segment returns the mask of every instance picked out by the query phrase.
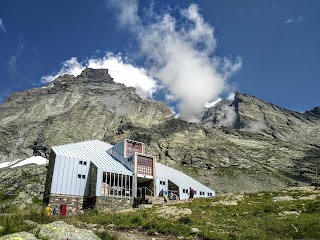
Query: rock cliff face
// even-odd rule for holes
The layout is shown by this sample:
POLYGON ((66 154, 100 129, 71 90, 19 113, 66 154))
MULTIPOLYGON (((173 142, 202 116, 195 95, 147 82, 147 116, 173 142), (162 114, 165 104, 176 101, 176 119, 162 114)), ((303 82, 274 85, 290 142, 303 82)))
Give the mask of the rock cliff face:
POLYGON ((49 146, 86 140, 91 139, 106 139, 111 136, 121 133, 121 128, 126 125, 131 126, 149 128, 172 118, 172 113, 169 107, 163 103, 146 99, 141 99, 135 92, 135 88, 129 88, 121 84, 114 83, 107 70, 100 70, 86 69, 77 77, 66 75, 58 78, 53 82, 45 87, 29 90, 19 93, 12 94, 4 104, 0 106, 0 162, 10 161, 19 158, 26 158, 32 154, 32 150, 28 147, 38 139, 41 143, 49 146))
POLYGON ((309 113, 308 112, 303 114, 285 109, 263 101, 255 97, 244 94, 236 94, 235 96, 234 103, 236 111, 239 117, 240 129, 247 131, 259 132, 263 134, 271 137, 275 140, 294 143, 299 145, 304 144, 313 145, 315 142, 320 143, 319 129, 320 131, 320 115, 316 115, 317 111, 316 108, 309 113))
POLYGON ((314 176, 316 164, 320 162, 320 119, 319 107, 303 114, 287 110, 265 102, 253 96, 237 93, 233 101, 222 101, 206 111, 199 124, 188 122, 173 118, 170 108, 163 103, 141 98, 135 93, 135 89, 114 82, 106 70, 87 69, 77 77, 64 75, 45 87, 14 94, 0 107, 0 139, 0 162, 31 156, 33 151, 28 147, 36 140, 48 146, 57 145, 91 139, 98 139, 113 143, 128 138, 146 143, 148 153, 155 155, 158 161, 179 169, 220 192, 255 191, 285 187, 289 181, 296 181, 302 184, 309 184, 314 176))

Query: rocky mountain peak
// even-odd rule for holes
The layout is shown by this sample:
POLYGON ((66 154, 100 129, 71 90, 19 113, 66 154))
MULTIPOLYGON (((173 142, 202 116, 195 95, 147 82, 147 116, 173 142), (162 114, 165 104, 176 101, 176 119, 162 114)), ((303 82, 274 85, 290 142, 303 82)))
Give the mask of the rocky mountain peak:
POLYGON ((109 75, 108 70, 109 69, 97 69, 87 68, 82 71, 82 73, 76 78, 86 78, 101 79, 105 79, 112 80, 113 78, 109 75))
POLYGON ((305 112, 308 114, 309 114, 319 117, 320 117, 320 106, 318 107, 316 107, 310 111, 305 112))
POLYGON ((63 74, 65 75, 62 75, 58 77, 53 81, 55 82, 59 82, 67 80, 72 80, 76 78, 72 75, 68 74, 63 74))
POLYGON ((207 126, 230 127, 239 128, 237 120, 238 118, 237 114, 234 107, 234 102, 230 100, 221 100, 221 101, 206 110, 201 120, 202 125, 207 126))
POLYGON ((320 137, 316 134, 320 129, 320 110, 319 106, 304 114, 285 109, 264 101, 254 96, 237 92, 235 94, 234 101, 223 100, 207 110, 202 118, 201 124, 205 126, 222 127, 229 127, 237 129, 244 132, 258 133, 277 141, 280 140, 294 142, 302 142, 310 144, 315 140, 320 142, 320 137), (301 136, 305 136, 302 139, 301 136), (305 134, 307 132, 310 134, 305 134))

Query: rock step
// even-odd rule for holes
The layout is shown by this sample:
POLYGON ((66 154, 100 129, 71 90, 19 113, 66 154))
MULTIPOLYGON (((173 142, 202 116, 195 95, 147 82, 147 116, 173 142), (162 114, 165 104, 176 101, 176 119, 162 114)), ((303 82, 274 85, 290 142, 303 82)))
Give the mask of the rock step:
POLYGON ((164 202, 164 201, 163 197, 153 196, 148 196, 147 199, 149 203, 154 204, 163 204, 164 202))

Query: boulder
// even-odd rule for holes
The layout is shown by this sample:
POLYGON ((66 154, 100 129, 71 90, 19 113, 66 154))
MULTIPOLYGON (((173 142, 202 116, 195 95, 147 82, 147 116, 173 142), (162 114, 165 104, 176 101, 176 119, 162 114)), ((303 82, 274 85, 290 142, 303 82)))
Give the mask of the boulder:
POLYGON ((68 224, 63 221, 56 221, 51 223, 38 226, 38 227, 32 230, 32 233, 37 234, 40 239, 60 240, 62 239, 83 240, 99 240, 99 236, 98 238, 91 230, 81 229, 74 226, 68 224))
MULTIPOLYGON (((7 235, 0 237, 0 240, 38 240, 38 238, 36 238, 33 234, 26 232, 19 232, 15 233, 7 235)), ((63 239, 62 237, 61 239, 63 239)))

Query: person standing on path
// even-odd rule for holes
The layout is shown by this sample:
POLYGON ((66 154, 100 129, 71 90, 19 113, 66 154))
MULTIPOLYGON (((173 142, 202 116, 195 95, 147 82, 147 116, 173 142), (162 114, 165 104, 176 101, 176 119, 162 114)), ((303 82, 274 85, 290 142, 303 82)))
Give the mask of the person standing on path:
POLYGON ((192 199, 194 195, 195 192, 193 188, 190 187, 189 190, 189 199, 192 199))

